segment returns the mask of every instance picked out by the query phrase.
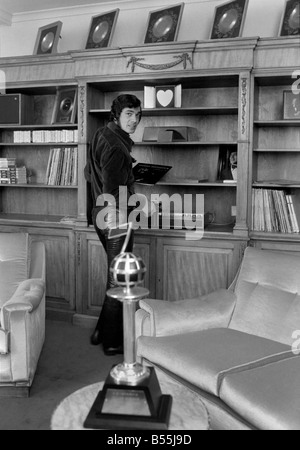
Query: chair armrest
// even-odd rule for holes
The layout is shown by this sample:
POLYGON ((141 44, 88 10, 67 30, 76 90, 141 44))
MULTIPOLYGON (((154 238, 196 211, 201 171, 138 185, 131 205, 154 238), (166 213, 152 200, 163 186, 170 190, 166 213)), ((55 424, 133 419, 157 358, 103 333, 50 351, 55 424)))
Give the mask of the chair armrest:
POLYGON ((10 330, 9 323, 9 315, 15 311, 22 312, 31 312, 35 310, 39 305, 44 295, 45 291, 45 285, 43 280, 39 279, 29 279, 20 283, 13 296, 3 305, 0 316, 0 322, 2 327, 6 330, 10 330))
POLYGON ((192 332, 210 328, 224 328, 228 327, 236 302, 236 296, 234 292, 229 290, 221 289, 210 294, 194 299, 171 302, 158 300, 148 299, 140 301, 140 307, 142 311, 138 311, 136 316, 137 322, 136 326, 137 336, 143 334, 157 337, 192 332))

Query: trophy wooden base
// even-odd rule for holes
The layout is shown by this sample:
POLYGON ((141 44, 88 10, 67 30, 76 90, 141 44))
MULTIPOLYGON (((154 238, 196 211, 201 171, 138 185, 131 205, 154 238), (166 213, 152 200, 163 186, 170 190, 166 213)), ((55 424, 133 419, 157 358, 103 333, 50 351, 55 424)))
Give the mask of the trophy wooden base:
POLYGON ((136 430, 140 429, 149 430, 167 430, 168 428, 172 402, 172 397, 169 395, 162 395, 157 377, 154 368, 150 368, 150 376, 136 385, 120 384, 115 381, 109 374, 102 389, 99 393, 84 423, 84 428, 97 429, 132 429, 136 430))

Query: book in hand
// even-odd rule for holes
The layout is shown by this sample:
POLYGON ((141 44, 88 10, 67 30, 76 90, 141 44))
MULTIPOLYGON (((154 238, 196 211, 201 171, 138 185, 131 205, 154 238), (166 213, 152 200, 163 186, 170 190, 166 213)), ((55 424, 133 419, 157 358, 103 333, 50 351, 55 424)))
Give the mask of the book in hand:
POLYGON ((153 185, 160 181, 164 176, 172 167, 172 166, 144 163, 139 163, 133 167, 133 174, 135 178, 135 182, 142 184, 149 185, 153 185))

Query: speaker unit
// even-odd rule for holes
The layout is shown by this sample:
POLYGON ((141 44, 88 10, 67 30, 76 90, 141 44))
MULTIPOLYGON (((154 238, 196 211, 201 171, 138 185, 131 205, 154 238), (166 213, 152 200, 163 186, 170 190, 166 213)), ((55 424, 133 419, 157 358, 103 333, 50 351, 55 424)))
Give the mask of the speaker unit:
POLYGON ((0 96, 0 125, 20 125, 29 124, 33 123, 33 105, 31 97, 21 94, 4 94, 0 96))

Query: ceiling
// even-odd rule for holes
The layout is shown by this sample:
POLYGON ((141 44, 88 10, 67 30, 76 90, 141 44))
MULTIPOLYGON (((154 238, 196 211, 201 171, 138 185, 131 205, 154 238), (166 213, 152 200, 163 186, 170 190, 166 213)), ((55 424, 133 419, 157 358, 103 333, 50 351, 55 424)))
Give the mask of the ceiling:
POLYGON ((37 11, 76 6, 81 6, 95 4, 99 4, 118 2, 120 3, 120 0, 0 0, 0 9, 10 14, 22 13, 26 12, 37 11))

